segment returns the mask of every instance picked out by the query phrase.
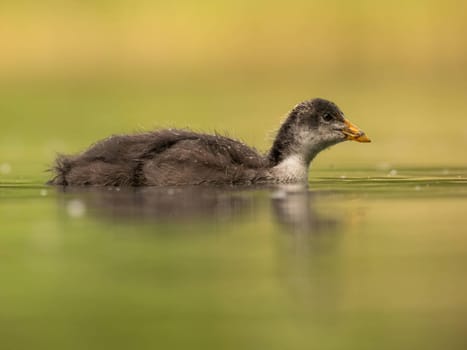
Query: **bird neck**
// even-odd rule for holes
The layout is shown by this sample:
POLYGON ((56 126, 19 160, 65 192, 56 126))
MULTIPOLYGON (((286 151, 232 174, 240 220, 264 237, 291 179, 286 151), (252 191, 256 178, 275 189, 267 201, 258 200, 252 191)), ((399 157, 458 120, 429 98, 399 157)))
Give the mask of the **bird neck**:
POLYGON ((287 157, 276 165, 271 168, 271 172, 273 177, 279 182, 287 183, 292 182, 306 182, 308 179, 309 163, 304 158, 297 154, 295 154, 287 157))
POLYGON ((289 115, 286 120, 281 126, 276 136, 272 146, 268 154, 268 160, 273 167, 277 165, 293 152, 291 152, 291 148, 295 148, 293 145, 294 141, 294 137, 292 127, 292 123, 291 119, 295 117, 293 115, 289 115))
POLYGON ((307 181, 309 167, 311 162, 315 157, 323 148, 322 143, 317 137, 313 138, 313 135, 300 129, 295 120, 296 117, 292 112, 281 126, 271 148, 267 156, 269 161, 273 176, 282 182, 292 182, 307 181))
POLYGON ((320 140, 317 136, 313 137, 313 135, 301 129, 295 121, 295 115, 291 114, 281 126, 276 136, 272 146, 267 156, 271 166, 274 167, 287 160, 290 162, 290 159, 300 159, 300 162, 304 163, 307 167, 314 158, 323 148, 322 142, 320 140))

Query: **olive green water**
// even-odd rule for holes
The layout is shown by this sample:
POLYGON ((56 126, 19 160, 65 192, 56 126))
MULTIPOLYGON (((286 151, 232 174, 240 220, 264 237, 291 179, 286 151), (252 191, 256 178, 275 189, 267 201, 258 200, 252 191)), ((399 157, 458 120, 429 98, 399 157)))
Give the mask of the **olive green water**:
POLYGON ((313 173, 308 190, 294 186, 263 188, 192 188, 85 190, 57 190, 33 181, 3 180, 0 187, 0 277, 0 337, 3 349, 105 349, 466 349, 467 281, 465 277, 467 262, 467 169, 421 169, 388 170, 318 170, 313 173))

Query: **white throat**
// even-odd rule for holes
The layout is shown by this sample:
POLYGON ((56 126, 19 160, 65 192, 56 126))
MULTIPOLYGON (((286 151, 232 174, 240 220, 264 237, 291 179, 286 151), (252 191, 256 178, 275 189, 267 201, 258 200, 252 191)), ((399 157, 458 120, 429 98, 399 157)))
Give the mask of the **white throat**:
POLYGON ((271 172, 274 178, 279 182, 283 183, 300 182, 307 182, 308 178, 308 170, 309 166, 306 160, 302 157, 296 154, 287 157, 277 165, 272 168, 271 172))

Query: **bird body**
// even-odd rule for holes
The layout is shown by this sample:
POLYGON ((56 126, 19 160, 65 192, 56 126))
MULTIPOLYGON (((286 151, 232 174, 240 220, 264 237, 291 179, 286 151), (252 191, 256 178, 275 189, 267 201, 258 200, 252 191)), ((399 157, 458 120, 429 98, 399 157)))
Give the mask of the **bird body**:
POLYGON ((362 142, 370 142, 362 132, 345 120, 341 111, 331 102, 320 99, 314 99, 298 105, 291 111, 279 130, 273 145, 268 154, 263 154, 239 141, 225 136, 197 133, 188 130, 164 129, 140 134, 112 136, 96 143, 83 153, 71 156, 58 156, 53 170, 56 176, 48 184, 66 186, 166 186, 179 185, 224 184, 239 185, 269 183, 286 183, 307 181, 309 164, 322 149, 350 138, 362 142))

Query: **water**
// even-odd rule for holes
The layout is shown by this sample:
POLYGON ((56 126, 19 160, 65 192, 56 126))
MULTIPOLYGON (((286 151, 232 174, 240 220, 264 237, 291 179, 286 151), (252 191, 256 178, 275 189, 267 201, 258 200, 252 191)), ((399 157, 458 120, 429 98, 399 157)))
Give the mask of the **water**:
POLYGON ((467 345, 467 281, 465 277, 467 262, 467 169, 388 169, 381 170, 333 170, 313 172, 308 189, 297 186, 277 186, 257 188, 167 188, 79 190, 73 189, 61 190, 26 181, 2 180, 0 188, 0 215, 2 226, 0 236, 0 337, 3 349, 102 349, 106 348, 169 349, 465 349, 467 345))

